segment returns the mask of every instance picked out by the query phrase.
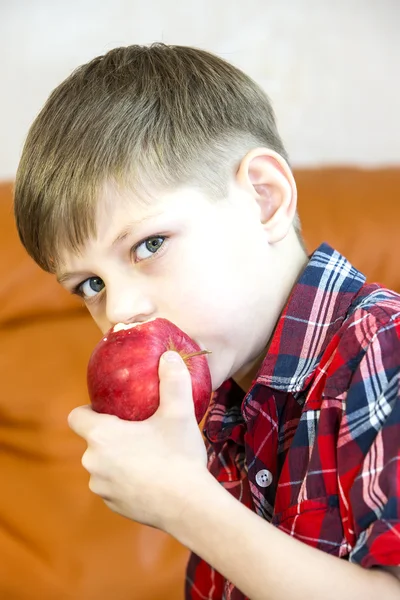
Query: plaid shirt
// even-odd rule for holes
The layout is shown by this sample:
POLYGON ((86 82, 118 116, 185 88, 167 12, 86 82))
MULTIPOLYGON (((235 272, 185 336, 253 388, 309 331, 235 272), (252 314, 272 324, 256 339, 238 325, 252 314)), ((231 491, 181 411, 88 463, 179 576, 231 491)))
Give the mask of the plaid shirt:
MULTIPOLYGON (((214 395, 205 427, 209 469, 221 484, 240 501, 281 530, 311 546, 365 567, 400 566, 400 296, 376 284, 366 285, 364 276, 336 251, 324 244, 315 252, 294 289, 279 321, 267 355, 246 396, 232 380, 226 381, 214 395)), ((210 566, 192 553, 187 570, 186 599, 244 600, 245 596, 210 566)))

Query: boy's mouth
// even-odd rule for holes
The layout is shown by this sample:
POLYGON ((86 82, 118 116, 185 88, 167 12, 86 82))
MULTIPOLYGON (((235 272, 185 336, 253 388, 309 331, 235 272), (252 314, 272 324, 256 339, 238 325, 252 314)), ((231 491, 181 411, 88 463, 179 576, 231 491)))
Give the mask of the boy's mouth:
POLYGON ((113 326, 112 331, 114 332, 118 332, 123 330, 127 330, 152 321, 156 319, 156 317, 155 317, 148 319, 148 320, 135 323, 126 323, 120 322, 113 326))

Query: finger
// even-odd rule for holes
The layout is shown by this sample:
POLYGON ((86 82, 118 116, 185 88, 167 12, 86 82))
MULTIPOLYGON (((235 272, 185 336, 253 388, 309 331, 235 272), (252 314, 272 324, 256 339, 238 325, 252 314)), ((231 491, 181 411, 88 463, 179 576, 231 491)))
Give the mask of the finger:
POLYGON ((108 483, 101 478, 97 476, 92 475, 89 480, 88 486, 91 492, 97 495, 106 501, 111 502, 112 498, 109 492, 109 487, 108 483))
POLYGON ((84 405, 76 408, 72 410, 68 417, 68 423, 70 428, 78 435, 86 440, 90 439, 93 435, 93 431, 97 431, 104 425, 107 420, 115 420, 116 417, 95 412, 90 405, 84 405))
POLYGON ((89 447, 84 453, 82 456, 81 463, 84 469, 92 475, 95 471, 95 466, 93 450, 92 451, 89 447))
POLYGON ((190 374, 183 360, 178 353, 169 351, 163 354, 160 360, 159 367, 160 389, 160 406, 159 411, 171 414, 181 415, 194 413, 194 409, 192 391, 192 384, 190 374))
POLYGON ((100 479, 105 483, 109 484, 112 478, 112 474, 107 466, 107 462, 106 457, 102 456, 98 451, 91 446, 88 446, 82 457, 81 462, 83 467, 92 477, 96 477, 100 479))

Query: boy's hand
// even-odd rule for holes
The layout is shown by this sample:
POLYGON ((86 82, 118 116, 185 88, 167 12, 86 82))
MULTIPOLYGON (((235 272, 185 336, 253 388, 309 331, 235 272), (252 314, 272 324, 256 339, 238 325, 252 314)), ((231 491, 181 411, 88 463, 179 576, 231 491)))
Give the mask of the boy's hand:
POLYGON ((98 414, 88 406, 78 407, 70 413, 68 421, 72 430, 86 440, 88 447, 82 458, 82 464, 90 474, 90 489, 104 499, 105 503, 114 511, 133 520, 168 531, 173 526, 191 495, 207 485, 211 477, 207 469, 207 459, 205 447, 195 418, 190 373, 177 352, 167 352, 161 358, 159 366, 160 388, 160 406, 156 413, 144 422, 129 422, 110 415, 98 414), (176 356, 176 361, 166 362, 166 354, 176 356))

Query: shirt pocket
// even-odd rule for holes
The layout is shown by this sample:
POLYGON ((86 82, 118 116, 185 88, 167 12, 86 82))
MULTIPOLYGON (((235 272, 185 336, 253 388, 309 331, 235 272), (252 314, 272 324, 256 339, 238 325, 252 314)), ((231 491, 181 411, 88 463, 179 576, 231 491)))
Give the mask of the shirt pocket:
POLYGON ((339 501, 337 496, 331 496, 327 497, 322 497, 301 501, 298 505, 292 506, 282 512, 274 514, 272 520, 272 524, 286 533, 303 542, 312 547, 322 550, 327 553, 340 557, 344 557, 348 555, 350 549, 345 539, 339 506, 339 501))

